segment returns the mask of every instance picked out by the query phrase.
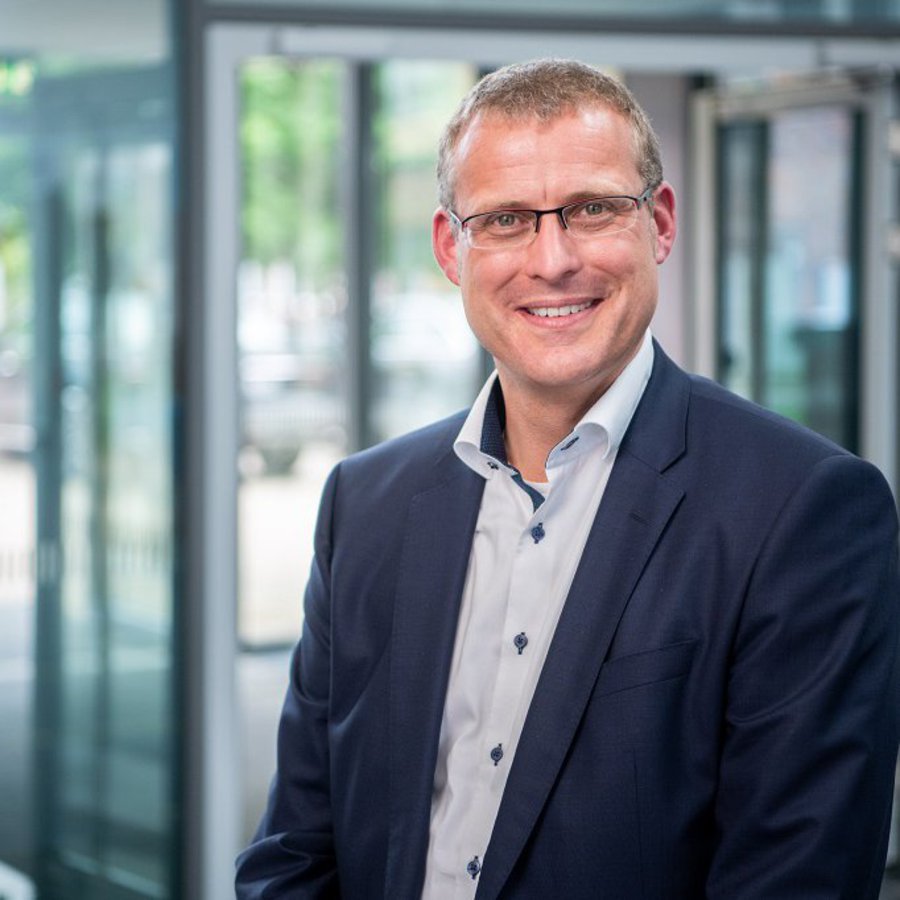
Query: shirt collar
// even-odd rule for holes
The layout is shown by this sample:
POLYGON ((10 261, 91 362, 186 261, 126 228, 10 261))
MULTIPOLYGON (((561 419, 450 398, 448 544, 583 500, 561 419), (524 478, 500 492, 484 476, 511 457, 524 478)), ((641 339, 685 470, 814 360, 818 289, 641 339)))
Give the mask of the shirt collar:
POLYGON ((505 423, 505 411, 498 375, 495 369, 489 376, 474 402, 454 444, 454 450, 459 458, 475 472, 487 478, 502 465, 508 466, 503 435, 505 423))
MULTIPOLYGON (((654 355, 651 333, 647 330, 637 353, 606 392, 589 408, 570 434, 551 451, 547 463, 548 470, 595 448, 605 457, 618 449, 650 377, 654 355)), ((510 470, 503 435, 505 424, 505 408, 498 374, 494 371, 481 389, 454 443, 454 450, 459 458, 476 473, 489 478, 502 467, 510 470)))
POLYGON ((602 444, 602 453, 604 457, 617 451, 650 378, 654 356, 652 337, 649 330, 645 334, 638 352, 603 395, 588 409, 571 433, 552 450, 548 458, 548 468, 558 462, 562 451, 568 447, 575 438, 581 441, 580 453, 602 444))

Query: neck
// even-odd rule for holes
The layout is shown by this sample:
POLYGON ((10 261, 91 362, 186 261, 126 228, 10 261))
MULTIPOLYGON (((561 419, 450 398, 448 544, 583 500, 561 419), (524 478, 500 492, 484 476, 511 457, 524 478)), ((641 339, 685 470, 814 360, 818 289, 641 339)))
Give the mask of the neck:
POLYGON ((504 380, 501 372, 501 384, 503 388, 506 419, 504 436, 508 460, 519 470, 525 480, 535 482, 546 482, 545 462, 551 450, 570 433, 577 423, 602 393, 595 390, 573 396, 570 390, 563 396, 553 393, 522 392, 504 380))

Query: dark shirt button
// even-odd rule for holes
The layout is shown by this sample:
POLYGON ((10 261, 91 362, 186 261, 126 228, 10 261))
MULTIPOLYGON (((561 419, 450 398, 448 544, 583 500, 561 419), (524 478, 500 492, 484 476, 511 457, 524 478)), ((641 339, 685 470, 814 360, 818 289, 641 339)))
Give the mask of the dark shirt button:
POLYGON ((570 448, 578 441, 579 437, 575 436, 560 449, 563 451, 567 450, 570 448))
POLYGON ((474 881, 476 879, 481 869, 481 865, 477 854, 473 859, 469 861, 465 869, 474 881))
POLYGON ((497 746, 493 748, 490 752, 490 757, 496 767, 503 757, 504 753, 503 754, 502 744, 498 744, 497 746))
POLYGON ((497 470, 500 468, 498 463, 497 463, 493 461, 488 461, 488 467, 493 470, 497 470))
POLYGON ((531 535, 533 539, 535 544, 539 543, 545 536, 545 531, 541 522, 531 529, 531 535))
POLYGON ((521 655, 528 643, 528 639, 525 633, 521 632, 514 637, 513 642, 517 650, 519 655, 521 655))

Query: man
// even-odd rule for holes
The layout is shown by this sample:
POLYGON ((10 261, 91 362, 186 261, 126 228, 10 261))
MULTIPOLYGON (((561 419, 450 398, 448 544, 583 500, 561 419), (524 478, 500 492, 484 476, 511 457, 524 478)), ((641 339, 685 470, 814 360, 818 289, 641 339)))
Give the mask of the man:
POLYGON ((357 455, 338 466, 324 490, 305 617, 280 727, 278 771, 257 839, 239 858, 237 885, 240 898, 658 898, 662 900, 876 898, 889 829, 898 709, 894 673, 898 624, 897 521, 891 494, 875 469, 827 441, 678 369, 648 335, 657 299, 657 271, 676 237, 675 193, 663 179, 657 142, 643 112, 619 83, 578 62, 544 61, 501 69, 474 87, 447 128, 439 162, 441 205, 432 223, 435 256, 449 280, 459 285, 469 323, 498 369, 468 413, 357 455))

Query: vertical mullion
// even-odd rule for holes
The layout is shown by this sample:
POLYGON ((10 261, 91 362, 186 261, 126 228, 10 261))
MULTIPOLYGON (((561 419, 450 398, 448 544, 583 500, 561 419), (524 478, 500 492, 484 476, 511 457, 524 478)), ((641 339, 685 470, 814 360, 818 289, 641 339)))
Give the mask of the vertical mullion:
MULTIPOLYGON (((900 253, 895 253, 889 265, 885 266, 887 308, 892 312, 888 316, 888 344, 893 353, 888 355, 886 384, 894 386, 894 403, 891 417, 886 429, 887 436, 883 442, 887 445, 883 466, 887 471, 887 476, 896 496, 900 493, 900 355, 897 348, 900 343, 900 270, 900 253)), ((889 215, 895 234, 900 232, 900 152, 890 153, 884 181, 891 186, 889 215)), ((886 126, 889 130, 900 121, 900 74, 895 72, 881 91, 887 97, 888 120, 886 126)), ((869 119, 875 119, 874 113, 869 119)))
POLYGON ((266 50, 261 40, 240 40, 230 43, 211 30, 195 34, 203 53, 195 84, 188 87, 186 114, 195 107, 201 131, 188 133, 191 149, 182 160, 188 172, 194 222, 202 218, 202 233, 196 232, 196 265, 186 269, 187 286, 197 290, 203 302, 187 304, 185 350, 192 356, 185 362, 189 410, 186 423, 187 475, 191 488, 187 523, 190 557, 181 649, 186 677, 184 736, 187 769, 184 776, 187 845, 184 854, 186 890, 180 895, 215 900, 233 893, 232 865, 242 842, 240 833, 242 776, 237 753, 237 707, 235 675, 237 604, 237 348, 235 275, 239 259, 238 71, 243 58, 266 50))
POLYGON ((766 328, 769 300, 768 293, 769 207, 770 128, 768 119, 762 119, 755 128, 754 142, 755 164, 753 176, 756 188, 757 205, 754 210, 755 251, 751 271, 751 370, 752 400, 765 405, 767 401, 768 370, 766 328))
POLYGON ((733 314, 726 301, 725 259, 729 250, 727 233, 724 224, 729 214, 727 192, 725 188, 727 181, 727 167, 725 158, 728 151, 729 123, 718 120, 712 127, 715 134, 714 171, 713 178, 714 214, 717 225, 715 233, 715 332, 714 377, 722 383, 730 386, 731 354, 726 342, 728 324, 733 314))
POLYGON ((846 162, 850 168, 847 203, 850 214, 846 237, 850 272, 850 288, 851 316, 843 340, 846 376, 842 419, 843 445, 857 454, 860 450, 862 396, 860 357, 862 300, 865 278, 865 250, 867 215, 862 163, 866 150, 866 126, 865 115, 861 108, 852 111, 852 129, 851 158, 846 162))
POLYGON ((51 143, 41 122, 32 138, 36 144, 34 155, 35 198, 33 211, 35 359, 43 362, 35 367, 34 390, 37 434, 35 456, 37 503, 37 543, 34 566, 36 597, 35 662, 35 711, 34 748, 35 772, 41 775, 34 778, 35 815, 34 819, 35 879, 41 895, 52 895, 60 837, 59 803, 61 746, 59 730, 62 719, 62 660, 61 529, 62 440, 61 389, 62 384, 60 299, 62 279, 62 198, 57 179, 58 162, 50 148, 51 143))
POLYGON ((108 562, 110 550, 109 507, 111 390, 107 338, 107 319, 111 280, 109 200, 108 181, 109 149, 105 141, 97 149, 97 168, 94 185, 91 254, 88 264, 92 266, 91 321, 91 439, 94 456, 90 479, 90 567, 91 607, 95 618, 92 629, 96 645, 95 720, 91 728, 93 740, 91 768, 93 777, 92 842, 101 884, 104 879, 111 825, 104 814, 109 802, 109 778, 112 688, 110 599, 108 577, 108 562))
POLYGON ((345 84, 345 121, 348 127, 344 137, 342 216, 345 226, 344 234, 348 305, 347 313, 349 372, 349 407, 348 450, 357 450, 370 445, 374 439, 371 419, 372 373, 370 346, 371 316, 371 287, 375 258, 376 183, 373 165, 374 153, 373 123, 376 107, 374 84, 374 66, 370 63, 349 63, 345 84))

